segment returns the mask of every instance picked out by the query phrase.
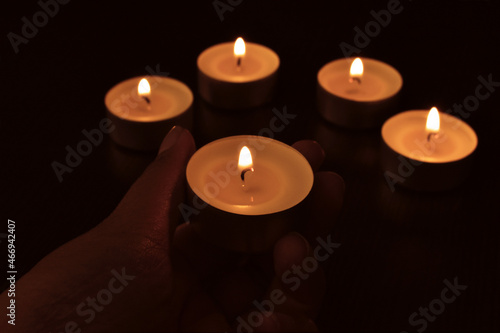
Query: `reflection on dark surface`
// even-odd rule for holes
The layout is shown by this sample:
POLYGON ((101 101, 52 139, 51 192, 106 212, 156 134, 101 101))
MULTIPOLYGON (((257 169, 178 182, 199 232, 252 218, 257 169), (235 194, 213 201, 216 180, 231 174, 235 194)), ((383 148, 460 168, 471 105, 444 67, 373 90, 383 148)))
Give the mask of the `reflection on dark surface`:
POLYGON ((264 129, 269 127, 270 120, 274 115, 272 106, 268 105, 250 109, 229 110, 216 108, 202 100, 199 100, 195 108, 194 123, 194 132, 198 147, 215 140, 225 137, 237 135, 256 135, 264 129))

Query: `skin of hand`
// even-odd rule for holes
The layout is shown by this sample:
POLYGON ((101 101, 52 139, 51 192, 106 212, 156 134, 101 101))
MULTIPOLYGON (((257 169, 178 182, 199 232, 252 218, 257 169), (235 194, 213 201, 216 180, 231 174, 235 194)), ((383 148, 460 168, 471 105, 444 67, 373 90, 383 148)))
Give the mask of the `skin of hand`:
MULTIPOLYGON (((318 237, 327 237, 342 207, 344 183, 341 177, 331 172, 317 172, 313 188, 308 198, 310 214, 302 229, 282 237, 271 252, 257 255, 245 255, 228 252, 207 243, 187 223, 179 224, 181 218, 178 206, 185 198, 185 172, 187 163, 195 150, 194 140, 188 130, 175 126, 165 138, 156 158, 129 190, 112 214, 92 230, 63 245, 45 257, 16 283, 16 326, 9 325, 5 317, 0 323, 0 332, 145 332, 200 331, 227 332, 236 330, 239 320, 253 311, 252 303, 270 299, 272 290, 282 290, 282 304, 274 304, 272 310, 262 315, 262 321, 252 331, 315 331, 316 327, 313 321, 317 314, 325 291, 325 277, 321 266, 301 282, 298 290, 292 290, 291 285, 283 282, 283 274, 312 254, 318 237)), ((315 171, 320 167, 324 157, 321 147, 316 142, 304 140, 293 145, 306 157, 315 171)), ((0 296, 0 304, 7 307, 9 299, 5 290, 0 296)))

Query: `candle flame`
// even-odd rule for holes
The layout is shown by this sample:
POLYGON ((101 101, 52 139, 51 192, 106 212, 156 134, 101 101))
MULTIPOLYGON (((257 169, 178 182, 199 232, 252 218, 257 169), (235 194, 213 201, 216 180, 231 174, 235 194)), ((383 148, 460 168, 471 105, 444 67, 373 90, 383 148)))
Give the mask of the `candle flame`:
POLYGON ((351 78, 360 78, 363 74, 364 69, 363 64, 361 58, 357 57, 359 58, 354 59, 354 60, 351 65, 350 70, 350 74, 351 78))
POLYGON ((246 47, 243 38, 239 37, 235 42, 234 47, 234 55, 237 57, 241 57, 245 55, 246 51, 246 47))
POLYGON ((436 107, 433 107, 429 112, 427 119, 426 126, 427 131, 432 132, 430 133, 435 133, 439 132, 440 128, 440 118, 439 113, 436 107))
POLYGON ((143 78, 144 79, 141 79, 138 85, 138 93, 140 97, 146 96, 146 97, 150 95, 151 89, 150 85, 147 79, 143 78))
POLYGON ((243 169, 248 168, 252 168, 253 166, 253 162, 251 153, 248 147, 247 146, 243 146, 241 150, 239 155, 239 159, 238 164, 239 168, 243 169))

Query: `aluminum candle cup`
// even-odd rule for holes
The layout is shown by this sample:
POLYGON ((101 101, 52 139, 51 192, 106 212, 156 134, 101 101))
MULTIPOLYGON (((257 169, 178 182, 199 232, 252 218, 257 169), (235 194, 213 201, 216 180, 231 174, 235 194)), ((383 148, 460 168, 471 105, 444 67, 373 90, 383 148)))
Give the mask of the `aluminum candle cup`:
POLYGON ((190 89, 183 83, 175 79, 158 76, 148 76, 145 83, 142 77, 131 78, 118 84, 109 90, 105 97, 105 103, 107 110, 106 114, 115 126, 115 130, 109 134, 114 142, 120 145, 135 150, 152 151, 157 150, 167 132, 175 125, 180 125, 191 129, 193 95, 190 89))
POLYGON ((395 184, 417 190, 435 191, 452 189, 460 184, 469 173, 473 155, 478 143, 478 139, 475 132, 468 124, 453 116, 435 111, 438 116, 433 130, 429 130, 429 119, 431 113, 427 110, 413 110, 400 113, 387 120, 383 126, 381 132, 383 140, 382 157, 384 176, 388 184, 393 188, 395 184))
POLYGON ((318 73, 317 103, 320 114, 328 121, 337 125, 349 128, 361 129, 379 126, 391 115, 395 112, 397 105, 397 99, 403 83, 402 78, 398 71, 391 66, 378 60, 366 58, 360 58, 360 72, 353 74, 354 58, 335 60, 323 66, 318 73))
POLYGON ((206 101, 216 107, 230 109, 253 108, 270 102, 273 96, 277 79, 277 73, 280 62, 278 55, 270 49, 260 44, 242 42, 241 50, 239 56, 235 43, 229 42, 215 45, 207 49, 200 54, 197 61, 198 71, 198 87, 201 97, 206 101))
POLYGON ((300 215, 301 204, 311 190, 314 178, 312 169, 305 157, 292 147, 278 141, 258 136, 233 136, 214 141, 201 148, 193 155, 188 164, 186 173, 190 191, 189 208, 182 209, 184 217, 188 216, 198 232, 211 243, 226 249, 248 253, 257 253, 269 250, 280 237, 291 230, 300 215))

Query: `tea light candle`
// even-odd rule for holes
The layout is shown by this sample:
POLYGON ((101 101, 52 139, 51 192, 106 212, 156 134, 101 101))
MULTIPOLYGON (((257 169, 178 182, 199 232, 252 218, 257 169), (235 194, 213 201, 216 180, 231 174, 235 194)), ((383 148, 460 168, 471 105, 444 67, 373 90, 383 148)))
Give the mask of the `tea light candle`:
POLYGON ((441 190, 450 189, 457 186, 464 180, 468 173, 472 155, 478 145, 478 139, 473 129, 460 119, 445 113, 439 113, 435 107, 430 110, 418 110, 408 111, 395 115, 385 122, 381 131, 384 144, 384 151, 385 155, 383 159, 386 179, 390 184, 398 183, 406 187, 419 190, 441 190))
POLYGON ((319 111, 326 120, 338 125, 350 128, 367 128, 379 126, 394 112, 397 104, 397 97, 402 85, 402 78, 398 71, 391 66, 378 60, 366 58, 337 59, 327 64, 320 69, 317 76, 318 83, 317 96, 318 107, 319 111))
POLYGON ((105 103, 107 110, 106 114, 115 126, 115 130, 109 134, 114 142, 122 146, 137 150, 156 150, 166 134, 174 125, 181 125, 187 128, 191 127, 190 122, 192 121, 191 108, 193 100, 193 95, 190 89, 183 83, 175 79, 158 76, 150 76, 146 79, 141 77, 132 78, 118 84, 109 90, 105 97, 105 103))
POLYGON ((252 43, 246 43, 239 37, 235 43, 230 42, 215 45, 207 49, 200 54, 197 61, 198 69, 198 86, 201 97, 213 106, 226 109, 237 108, 250 108, 262 105, 271 101, 276 83, 280 59, 276 53, 263 45, 252 43))
POLYGON ((306 198, 312 187, 314 178, 312 169, 305 157, 292 147, 278 141, 258 136, 234 136, 217 140, 199 149, 192 157, 187 166, 186 174, 195 207, 204 206, 198 215, 193 215, 193 223, 202 235, 215 244, 233 250, 245 252, 260 252, 270 249, 277 239, 290 229, 297 214, 296 210, 299 204, 306 198), (203 205, 196 201, 204 201, 203 205))

